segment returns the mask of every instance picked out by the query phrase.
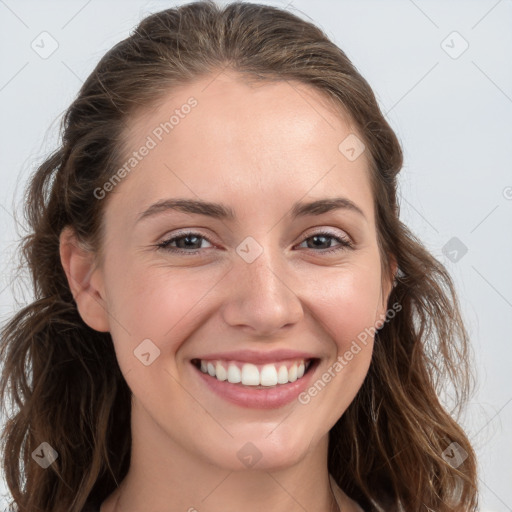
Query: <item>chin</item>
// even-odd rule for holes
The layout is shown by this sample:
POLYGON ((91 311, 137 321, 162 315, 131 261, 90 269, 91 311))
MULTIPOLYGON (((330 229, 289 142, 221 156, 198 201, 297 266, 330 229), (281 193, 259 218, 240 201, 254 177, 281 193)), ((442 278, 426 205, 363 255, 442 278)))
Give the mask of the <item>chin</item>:
POLYGON ((217 449, 214 454, 209 450, 208 457, 211 463, 224 469, 232 471, 255 470, 262 470, 275 471, 293 466, 302 460, 314 446, 310 438, 299 438, 296 431, 295 436, 269 435, 269 430, 260 428, 259 436, 254 434, 254 429, 251 429, 251 435, 238 435, 222 444, 216 443, 217 449))

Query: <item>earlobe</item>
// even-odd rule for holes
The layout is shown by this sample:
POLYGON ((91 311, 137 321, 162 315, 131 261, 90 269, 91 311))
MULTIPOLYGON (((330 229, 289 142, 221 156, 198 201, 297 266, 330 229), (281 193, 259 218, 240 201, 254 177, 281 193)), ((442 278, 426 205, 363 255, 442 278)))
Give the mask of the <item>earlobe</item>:
POLYGON ((80 315, 84 322, 91 328, 101 332, 106 332, 110 331, 108 319, 107 306, 104 300, 101 275, 100 269, 94 267, 94 253, 83 246, 77 238, 74 230, 67 225, 60 234, 60 245, 59 249, 61 262, 66 275, 69 287, 74 298, 80 315))
POLYGON ((386 318, 387 310, 387 304, 391 293, 395 284, 394 279, 397 273, 398 269, 398 265, 395 257, 391 255, 389 258, 390 259, 389 270, 389 274, 385 276, 382 281, 381 292, 381 297, 380 309, 377 313, 376 323, 381 321, 379 320, 384 320, 386 318))
POLYGON ((390 277, 388 285, 386 292, 386 295, 388 298, 392 290, 396 284, 396 279, 399 268, 395 257, 394 256, 390 256, 390 277))

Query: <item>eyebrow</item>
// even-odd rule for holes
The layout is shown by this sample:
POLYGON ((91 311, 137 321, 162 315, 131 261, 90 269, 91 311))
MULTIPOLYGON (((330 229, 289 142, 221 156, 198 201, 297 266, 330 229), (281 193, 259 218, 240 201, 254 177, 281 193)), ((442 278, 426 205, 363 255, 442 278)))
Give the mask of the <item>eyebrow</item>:
MULTIPOLYGON (((222 220, 235 221, 236 215, 233 209, 220 203, 216 203, 193 199, 167 199, 161 200, 151 205, 137 217, 136 223, 148 218, 164 212, 173 211, 177 211, 191 214, 202 215, 222 220)), ((355 212, 367 219, 361 208, 347 198, 341 197, 321 199, 306 203, 302 202, 295 202, 291 210, 291 215, 292 219, 313 215, 321 215, 328 212, 341 209, 355 212)))

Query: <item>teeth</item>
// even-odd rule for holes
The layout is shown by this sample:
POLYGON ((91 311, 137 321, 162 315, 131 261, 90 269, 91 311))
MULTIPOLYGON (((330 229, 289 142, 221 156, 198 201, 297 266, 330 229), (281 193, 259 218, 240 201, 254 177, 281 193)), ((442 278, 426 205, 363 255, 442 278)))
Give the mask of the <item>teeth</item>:
POLYGON ((280 384, 284 384, 288 383, 288 371, 286 367, 287 366, 281 365, 283 366, 280 366, 277 378, 277 382, 280 384))
POLYGON ((258 369, 255 365, 247 363, 243 365, 241 375, 241 380, 242 384, 247 385, 251 385, 255 386, 260 385, 260 373, 258 369))
POLYGON ((208 361, 200 360, 200 370, 221 381, 227 381, 234 384, 240 383, 247 386, 275 386, 278 384, 285 384, 289 382, 294 382, 302 377, 312 361, 307 363, 303 360, 295 361, 289 368, 284 364, 266 364, 260 367, 250 363, 243 364, 240 369, 234 362, 208 361))
POLYGON ((277 378, 277 371, 274 365, 270 364, 266 364, 262 369, 260 376, 260 384, 264 386, 272 386, 276 385, 278 381, 277 378))
POLYGON ((227 377, 228 382, 233 383, 240 383, 241 381, 241 372, 239 368, 235 365, 234 364, 230 364, 228 368, 227 377))
POLYGON ((291 382, 293 382, 297 380, 297 365, 295 364, 294 363, 290 369, 289 368, 288 375, 288 380, 291 382))
POLYGON ((215 374, 218 380, 219 380, 223 381, 227 379, 227 373, 223 366, 218 362, 217 361, 215 368, 215 374))

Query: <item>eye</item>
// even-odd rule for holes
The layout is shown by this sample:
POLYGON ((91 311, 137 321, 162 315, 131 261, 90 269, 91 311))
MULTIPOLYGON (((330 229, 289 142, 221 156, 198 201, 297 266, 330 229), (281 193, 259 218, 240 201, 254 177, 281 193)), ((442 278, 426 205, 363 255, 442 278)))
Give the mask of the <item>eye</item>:
POLYGON ((326 240, 335 240, 340 243, 333 248, 327 248, 321 251, 314 251, 322 254, 329 253, 333 253, 344 250, 349 249, 353 249, 354 245, 350 239, 344 237, 336 236, 334 234, 327 232, 319 232, 305 238, 301 243, 307 242, 309 240, 313 240, 313 247, 317 248, 321 245, 326 243, 326 240))
POLYGON ((157 247, 173 253, 182 254, 192 255, 197 254, 200 250, 183 250, 182 247, 185 249, 189 248, 194 249, 197 244, 201 245, 200 240, 205 240, 209 242, 207 238, 198 233, 194 232, 183 232, 178 235, 166 240, 156 244, 157 247), (175 248, 170 245, 176 243, 177 247, 175 248), (179 241, 185 241, 182 243, 179 241))
MULTIPOLYGON (((175 254, 196 255, 201 252, 201 241, 206 241, 211 244, 208 239, 199 233, 190 231, 191 232, 183 232, 157 244, 156 247, 175 254)), ((334 234, 324 231, 308 236, 300 243, 302 244, 312 239, 312 244, 308 244, 308 249, 323 249, 315 252, 320 252, 320 254, 331 253, 354 248, 352 241, 347 237, 335 236, 334 234), (330 249, 330 240, 338 241, 338 245, 330 249), (320 247, 327 244, 329 247, 324 248, 320 247)))

